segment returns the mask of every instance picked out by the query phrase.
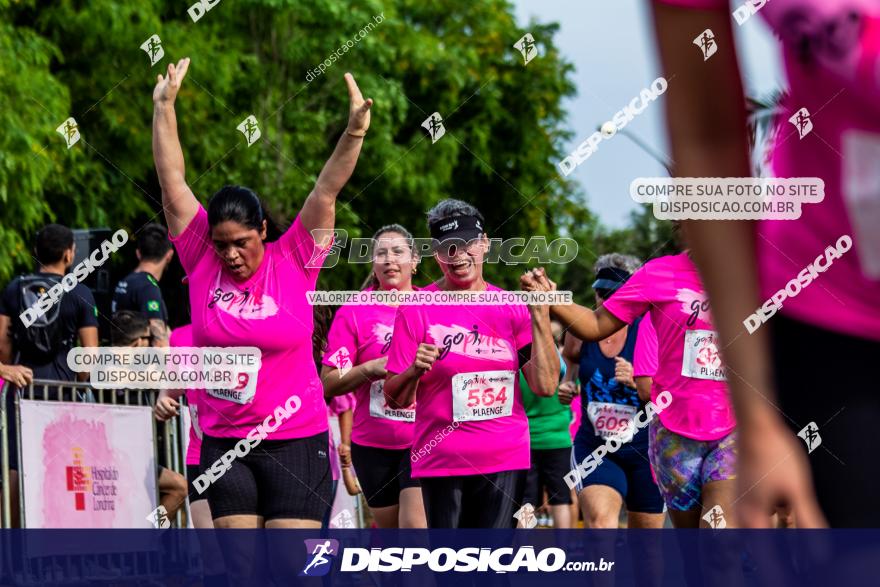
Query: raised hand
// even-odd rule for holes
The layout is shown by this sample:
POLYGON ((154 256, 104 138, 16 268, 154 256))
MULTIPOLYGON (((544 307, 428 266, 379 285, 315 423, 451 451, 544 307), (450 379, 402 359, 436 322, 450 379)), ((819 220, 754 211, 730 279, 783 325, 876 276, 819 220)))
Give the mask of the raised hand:
POLYGON ((523 291, 538 291, 539 287, 538 283, 534 275, 533 270, 528 270, 521 276, 520 281, 520 286, 523 291))
POLYGON ((548 278, 544 269, 540 267, 525 272, 521 278, 520 282, 521 288, 525 291, 555 291, 557 286, 548 278))
POLYGON ((160 74, 157 77, 157 83, 154 89, 153 96, 153 100, 155 104, 173 104, 189 66, 190 58, 182 58, 176 65, 172 63, 168 65, 166 77, 160 74))
POLYGON ((533 272, 535 279, 539 285, 542 291, 557 291, 557 284, 549 279, 544 268, 543 267, 539 267, 535 269, 534 268, 533 272))
POLYGON ((370 124, 370 109, 373 103, 372 99, 364 100, 361 92, 354 78, 350 73, 346 73, 344 77, 347 86, 350 99, 350 112, 348 124, 346 131, 349 134, 355 136, 365 136, 370 124))

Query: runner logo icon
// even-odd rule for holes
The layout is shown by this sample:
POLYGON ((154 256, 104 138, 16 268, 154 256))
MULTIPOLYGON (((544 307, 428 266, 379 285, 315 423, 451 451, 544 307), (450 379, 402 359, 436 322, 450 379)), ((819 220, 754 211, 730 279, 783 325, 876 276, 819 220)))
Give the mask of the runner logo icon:
POLYGON ((166 508, 162 504, 145 518, 150 521, 155 528, 162 529, 170 528, 171 524, 166 508))
POLYGON ((304 541, 307 552, 307 561, 305 566, 299 576, 308 576, 313 577, 326 575, 330 570, 332 561, 338 554, 339 548, 339 544, 337 540, 333 539, 307 539, 304 541))
POLYGON ((523 528, 531 529, 537 526, 537 517, 534 515, 535 509, 530 503, 526 503, 512 516, 517 519, 523 528))
POLYGON ((723 510, 720 505, 715 505, 701 518, 706 521, 711 528, 716 529, 723 529, 727 527, 727 524, 724 515, 723 510))
POLYGON ((63 136, 69 150, 80 138, 77 121, 72 117, 67 118, 55 131, 63 136))
POLYGON ((151 63, 151 67, 164 57, 164 50, 162 46, 162 42, 159 36, 154 34, 143 43, 139 47, 146 52, 150 59, 151 63))
POLYGON ((430 117, 423 122, 421 126, 428 130, 432 139, 432 144, 437 142, 445 133, 445 129, 442 118, 438 112, 434 112, 430 117))
POLYGON ((818 425, 814 422, 809 422, 797 435, 804 440, 808 449, 808 453, 812 453, 814 449, 821 445, 822 439, 818 432, 818 425))
POLYGON ((704 61, 708 60, 713 55, 717 52, 717 44, 715 40, 714 34, 711 29, 706 29, 692 41, 703 53, 704 61))
POLYGON ((261 137, 261 132, 256 118, 254 115, 250 115, 240 123, 236 128, 245 136, 248 148, 250 146, 261 137))
POLYGON ((813 124, 811 120, 811 115, 806 108, 800 108, 794 115, 789 118, 789 122, 794 125, 798 132, 800 139, 803 139, 806 135, 810 133, 813 128, 813 124))
POLYGON ((524 59, 524 65, 526 65, 538 55, 538 54, 534 38, 530 33, 527 33, 513 45, 522 55, 524 59))

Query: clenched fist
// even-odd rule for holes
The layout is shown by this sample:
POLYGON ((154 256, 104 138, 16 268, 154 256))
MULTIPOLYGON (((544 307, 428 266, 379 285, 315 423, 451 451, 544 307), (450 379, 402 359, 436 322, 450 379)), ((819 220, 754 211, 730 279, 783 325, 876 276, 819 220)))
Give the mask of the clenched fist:
POLYGON ((424 343, 420 343, 414 360, 412 366, 420 376, 429 371, 436 360, 439 356, 440 352, 438 348, 434 345, 424 343))

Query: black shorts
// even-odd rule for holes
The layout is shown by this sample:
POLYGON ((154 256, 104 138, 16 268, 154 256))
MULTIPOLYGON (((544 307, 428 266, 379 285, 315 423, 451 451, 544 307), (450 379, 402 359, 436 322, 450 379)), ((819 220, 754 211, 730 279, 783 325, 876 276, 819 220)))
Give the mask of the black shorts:
POLYGON ((193 482, 200 474, 200 465, 186 465, 186 474, 188 486, 188 498, 191 504, 201 500, 207 499, 206 492, 200 494, 197 490, 193 482))
MULTIPOLYGON (((616 452, 607 454, 593 471, 585 478, 578 477, 576 490, 579 494, 584 488, 595 485, 610 487, 619 493, 629 512, 646 513, 662 513, 666 511, 665 502, 654 480, 648 454, 648 445, 646 436, 640 442, 638 434, 633 441, 625 444, 616 452)), ((583 425, 575 438, 570 465, 570 470, 577 470, 577 463, 582 463, 598 447, 605 444, 605 440, 595 436, 588 421, 589 432, 583 425)))
POLYGON ((411 478, 410 449, 384 449, 360 445, 351 442, 352 462, 365 498, 371 508, 387 507, 399 504, 399 496, 401 491, 407 488, 420 486, 419 480, 411 478))
POLYGON ((814 439, 813 450, 807 454, 806 441, 798 437, 811 467, 813 483, 819 504, 831 527, 880 527, 880 511, 866 505, 874 502, 880 483, 880 470, 871 457, 873 444, 871 430, 875 429, 880 418, 880 396, 866 369, 880 356, 880 342, 853 337, 815 327, 778 314, 766 325, 771 329, 774 373, 779 406, 786 423, 796 435, 812 422, 819 437, 814 439))
POLYGON ((462 476, 436 477, 424 477, 420 479, 428 528, 511 528, 516 521, 513 517, 517 486, 523 471, 505 471, 496 473, 462 476))
POLYGON ((528 503, 537 508, 544 503, 543 489, 547 490, 547 504, 552 505, 568 505, 572 503, 570 490, 565 483, 564 478, 571 468, 571 448, 563 448, 559 449, 531 449, 531 470, 522 473, 524 481, 524 489, 522 493, 522 504, 528 503))
MULTIPOLYGON (((231 459, 229 468, 213 479, 206 491, 213 519, 234 515, 259 515, 266 521, 274 519, 306 519, 320 522, 332 504, 331 486, 332 480, 328 457, 329 437, 326 431, 310 437, 288 440, 264 440, 244 456, 231 459)), ((216 438, 204 435, 200 458, 200 470, 210 480, 212 464, 220 460, 227 451, 234 451, 241 439, 227 438, 216 438)))

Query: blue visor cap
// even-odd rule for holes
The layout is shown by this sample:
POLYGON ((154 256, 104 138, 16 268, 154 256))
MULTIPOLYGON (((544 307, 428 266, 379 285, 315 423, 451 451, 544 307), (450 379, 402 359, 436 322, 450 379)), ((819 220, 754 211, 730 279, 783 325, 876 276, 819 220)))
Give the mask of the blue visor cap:
POLYGON ((631 274, 626 270, 614 267, 607 267, 599 270, 597 274, 597 278, 591 287, 604 299, 607 299, 615 292, 630 278, 631 274))

